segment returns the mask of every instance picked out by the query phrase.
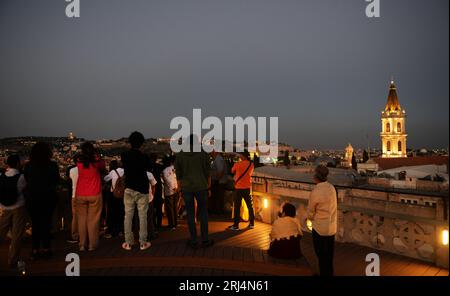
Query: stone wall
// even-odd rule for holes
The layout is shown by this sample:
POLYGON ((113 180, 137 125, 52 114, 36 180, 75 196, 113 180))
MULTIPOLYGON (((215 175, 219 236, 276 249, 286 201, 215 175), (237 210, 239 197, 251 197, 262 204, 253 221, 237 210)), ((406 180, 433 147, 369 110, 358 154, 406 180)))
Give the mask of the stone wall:
POLYGON ((373 186, 383 188, 413 189, 418 191, 435 192, 439 192, 448 191, 448 184, 441 182, 424 180, 420 180, 415 178, 408 178, 405 180, 397 180, 385 178, 373 177, 369 177, 367 180, 367 184, 373 186))
MULTIPOLYGON (((335 240, 342 242, 354 243, 365 246, 434 263, 439 266, 448 268, 448 246, 442 245, 442 233, 444 229, 448 230, 448 204, 444 198, 414 194, 399 193, 348 187, 337 187, 338 201, 338 232, 335 240), (404 200, 418 200, 418 204, 405 203, 404 200), (432 201, 433 205, 426 203, 424 201, 432 201)), ((310 193, 314 186, 308 183, 294 182, 289 182, 281 180, 264 180, 260 178, 259 182, 253 186, 253 195, 258 219, 266 223, 273 223, 283 202, 292 202, 297 208, 297 216, 302 223, 306 217, 306 211, 310 193), (262 207, 266 198, 268 207, 262 207)), ((303 225, 303 230, 308 231, 307 226, 303 225)))
POLYGON ((369 179, 368 177, 368 184, 374 186, 385 188, 388 188, 390 185, 390 179, 384 178, 374 178, 370 177, 369 179))
POLYGON ((421 180, 417 180, 416 182, 417 190, 429 191, 433 192, 440 191, 448 191, 448 184, 445 184, 440 182, 421 180))

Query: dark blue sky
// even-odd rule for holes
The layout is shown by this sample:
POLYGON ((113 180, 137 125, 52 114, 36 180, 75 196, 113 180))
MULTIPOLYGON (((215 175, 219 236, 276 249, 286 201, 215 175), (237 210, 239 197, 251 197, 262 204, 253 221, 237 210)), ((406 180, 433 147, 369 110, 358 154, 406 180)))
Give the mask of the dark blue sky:
POLYGON ((448 147, 449 117, 449 0, 381 0, 381 19, 366 19, 364 0, 140 0, 81 0, 81 19, 68 19, 65 15, 66 1, 0 0, 0 137, 31 135, 60 136, 72 131, 78 136, 95 139, 127 136, 131 130, 142 130, 147 137, 170 136, 169 122, 172 118, 180 115, 192 118, 192 108, 202 108, 204 116, 279 116, 280 139, 301 148, 344 148, 349 141, 356 147, 366 147, 368 134, 371 146, 379 148, 380 114, 386 102, 390 76, 395 75, 401 105, 407 110, 408 148, 448 147))

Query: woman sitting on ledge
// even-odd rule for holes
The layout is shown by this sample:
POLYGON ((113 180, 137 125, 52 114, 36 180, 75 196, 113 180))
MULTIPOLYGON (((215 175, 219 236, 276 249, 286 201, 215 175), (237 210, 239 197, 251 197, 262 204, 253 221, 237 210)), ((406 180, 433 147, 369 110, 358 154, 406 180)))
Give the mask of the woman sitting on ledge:
POLYGON ((287 203, 282 206, 282 210, 279 214, 279 218, 273 223, 270 235, 271 242, 268 252, 269 255, 275 258, 282 259, 299 259, 302 255, 300 245, 300 241, 303 235, 300 224, 296 216, 296 210, 295 206, 289 203, 287 203))

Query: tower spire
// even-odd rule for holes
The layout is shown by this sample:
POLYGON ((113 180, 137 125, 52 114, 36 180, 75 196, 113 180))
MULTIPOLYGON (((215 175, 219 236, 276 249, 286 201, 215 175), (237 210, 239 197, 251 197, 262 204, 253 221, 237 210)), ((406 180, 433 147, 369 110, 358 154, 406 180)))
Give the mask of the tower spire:
POLYGON ((385 111, 399 111, 401 110, 401 106, 400 106, 397 94, 397 90, 396 85, 395 85, 393 76, 391 76, 388 99, 385 107, 385 111))

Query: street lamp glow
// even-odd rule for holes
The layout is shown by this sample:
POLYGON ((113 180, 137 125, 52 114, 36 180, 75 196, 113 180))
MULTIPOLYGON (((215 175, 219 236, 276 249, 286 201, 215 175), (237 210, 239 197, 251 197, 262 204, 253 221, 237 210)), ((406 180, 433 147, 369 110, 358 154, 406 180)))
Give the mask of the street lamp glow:
POLYGON ((263 201, 263 206, 264 208, 268 208, 268 199, 264 198, 263 201))
POLYGON ((447 230, 443 230, 442 233, 442 244, 445 246, 447 246, 449 242, 449 231, 447 230))
POLYGON ((309 230, 312 231, 312 224, 311 220, 307 219, 306 221, 306 225, 309 230))

